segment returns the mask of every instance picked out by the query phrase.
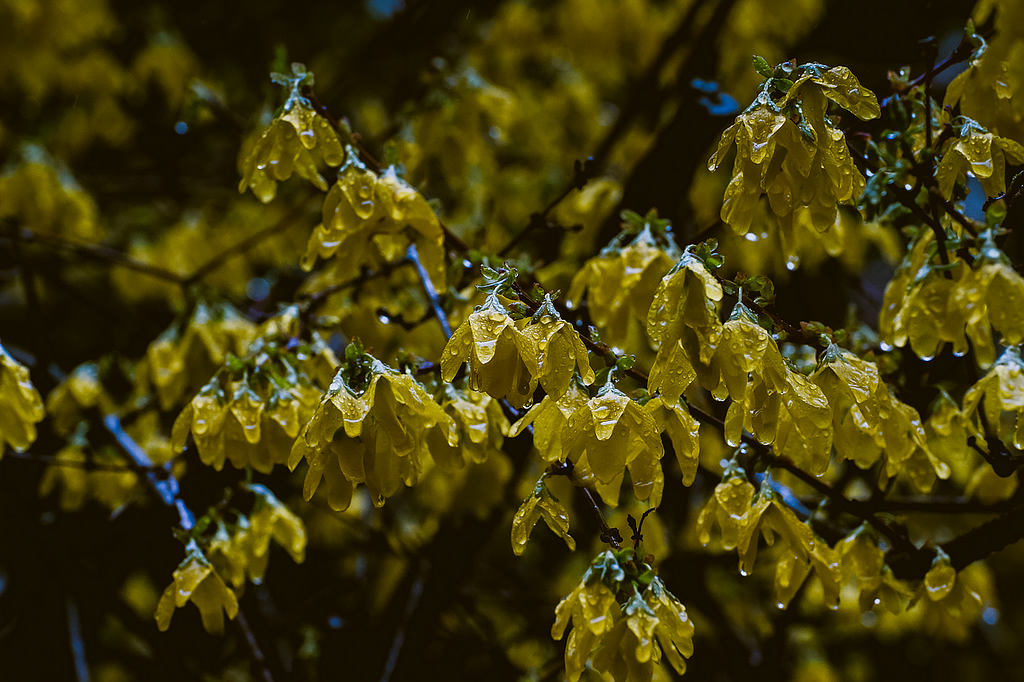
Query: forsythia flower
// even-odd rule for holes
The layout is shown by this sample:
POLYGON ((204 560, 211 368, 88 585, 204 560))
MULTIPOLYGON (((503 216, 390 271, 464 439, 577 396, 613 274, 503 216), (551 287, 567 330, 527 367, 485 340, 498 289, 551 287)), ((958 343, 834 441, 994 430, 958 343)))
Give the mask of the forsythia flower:
POLYGON ((77 367, 56 387, 48 394, 46 402, 46 410, 53 420, 53 429, 60 435, 67 436, 72 432, 80 419, 82 410, 99 406, 105 413, 112 410, 113 402, 104 390, 99 378, 99 366, 94 363, 85 363, 77 367))
POLYGON ((979 27, 991 20, 992 12, 997 12, 999 28, 987 42, 974 35, 980 46, 968 68, 955 77, 947 87, 943 106, 959 106, 962 113, 983 123, 998 134, 1024 140, 1024 108, 1022 102, 1024 75, 1021 65, 1024 52, 1024 9, 1017 0, 996 0, 976 3, 974 21, 979 27))
POLYGON ((827 604, 835 606, 839 601, 840 569, 838 555, 822 541, 816 538, 810 527, 799 520, 790 508, 779 500, 771 488, 767 476, 756 496, 753 487, 742 475, 728 470, 725 479, 716 488, 714 493, 698 517, 697 525, 698 537, 704 545, 711 540, 711 529, 716 525, 721 529, 722 541, 726 549, 737 548, 741 573, 746 576, 753 571, 758 550, 759 538, 763 536, 770 546, 778 535, 785 541, 776 568, 775 584, 778 603, 785 607, 813 569, 824 589, 827 604))
POLYGON ((985 375, 966 392, 963 401, 963 413, 968 421, 968 429, 984 443, 989 435, 995 436, 1005 444, 1019 450, 1024 449, 1024 362, 1017 347, 1008 347, 985 375))
POLYGON ((325 198, 322 209, 322 221, 310 236, 300 263, 303 270, 310 271, 318 258, 327 259, 337 255, 340 260, 335 276, 341 279, 353 278, 369 261, 380 260, 391 263, 404 257, 410 244, 416 245, 419 258, 436 288, 443 288, 446 281, 446 260, 443 229, 434 211, 423 196, 398 176, 394 167, 388 168, 379 176, 361 163, 355 150, 349 150, 349 159, 325 198), (411 229, 411 237, 406 235, 406 228, 411 229))
POLYGON ((955 356, 968 352, 970 341, 979 365, 988 366, 993 362, 995 353, 991 329, 998 331, 1005 346, 1024 341, 1024 329, 1017 312, 1024 303, 1024 279, 1013 269, 1005 255, 991 242, 991 233, 984 233, 980 254, 971 265, 956 258, 956 267, 948 278, 936 270, 932 262, 934 250, 932 235, 929 230, 921 236, 904 259, 886 290, 879 319, 879 330, 882 342, 902 348, 908 341, 915 353, 926 360, 934 357, 946 342, 952 343, 955 356))
POLYGON ((643 408, 654 417, 660 431, 667 433, 672 444, 682 475, 682 483, 687 486, 693 484, 699 464, 699 424, 680 401, 669 403, 661 396, 650 399, 643 408))
POLYGON ((964 181, 968 171, 977 178, 987 196, 994 197, 1005 192, 1005 172, 1007 161, 1015 165, 1024 164, 1024 146, 1013 140, 990 133, 972 119, 960 117, 964 122, 957 128, 957 138, 947 141, 942 157, 937 166, 935 176, 939 188, 946 199, 951 198, 956 181, 964 181))
POLYGON ((694 628, 682 603, 670 593, 650 566, 636 558, 631 549, 615 553, 607 551, 595 558, 572 593, 563 599, 556 608, 556 620, 552 627, 552 638, 561 639, 571 621, 572 626, 566 646, 565 660, 567 679, 576 682, 588 667, 619 682, 650 682, 656 665, 664 656, 679 675, 686 672, 686 659, 692 655, 694 628))
POLYGON ((614 346, 624 346, 628 341, 629 332, 636 320, 645 325, 649 308, 663 276, 668 272, 679 257, 678 250, 670 239, 667 247, 658 242, 648 221, 626 246, 621 246, 618 238, 597 256, 588 260, 573 279, 567 295, 570 307, 578 307, 586 291, 588 313, 606 342, 614 346))
POLYGON ((317 160, 331 166, 338 166, 345 160, 345 152, 340 139, 328 120, 317 114, 309 100, 301 94, 302 87, 312 84, 312 76, 300 64, 292 64, 293 76, 272 74, 274 82, 290 89, 289 96, 281 112, 261 134, 259 139, 243 150, 239 163, 242 176, 238 192, 243 192, 249 187, 262 203, 270 202, 276 194, 277 182, 287 180, 295 172, 325 192, 329 188, 317 169, 317 160))
POLYGON ((766 79, 754 102, 723 134, 717 149, 707 165, 710 170, 716 170, 735 141, 737 149, 732 179, 727 187, 721 212, 721 219, 741 234, 748 232, 761 194, 765 193, 774 212, 785 227, 798 212, 808 212, 812 223, 823 232, 836 222, 837 203, 854 201, 864 188, 864 178, 854 165, 847 148, 844 133, 825 116, 829 99, 863 120, 879 117, 880 111, 875 94, 862 86, 848 68, 810 64, 794 67, 791 63, 776 67, 774 75, 766 79))
POLYGON ((35 231, 70 237, 91 242, 100 240, 102 233, 97 217, 98 210, 90 194, 79 187, 66 169, 58 169, 37 147, 29 147, 26 160, 12 171, 0 177, 0 219, 11 218, 18 224, 35 231))
POLYGON ((722 333, 722 325, 718 317, 718 303, 723 295, 722 286, 688 247, 681 259, 661 280, 646 319, 648 335, 659 348, 649 379, 648 387, 652 392, 657 391, 668 401, 676 401, 697 376, 696 367, 710 362, 722 333))
POLYGON ((664 453, 657 424, 652 415, 610 383, 604 385, 595 397, 589 398, 579 389, 572 388, 559 398, 546 397, 511 427, 510 436, 516 436, 531 424, 535 424, 535 443, 543 460, 550 462, 570 460, 575 466, 594 473, 596 489, 606 504, 617 506, 620 486, 628 468, 636 497, 656 507, 660 502, 664 482, 660 461, 664 453))
POLYGON ((450 445, 446 434, 435 428, 428 433, 428 445, 433 458, 439 465, 449 470, 461 468, 467 461, 477 464, 483 463, 490 455, 499 452, 510 425, 498 401, 485 394, 470 389, 460 390, 447 383, 444 388, 447 400, 441 405, 457 426, 460 435, 458 445, 450 445))
POLYGON ((368 487, 373 503, 378 507, 403 484, 410 486, 418 481, 425 464, 424 456, 429 453, 428 432, 435 428, 442 429, 450 446, 458 443, 458 432, 455 423, 415 379, 392 369, 370 356, 364 354, 339 370, 331 386, 293 446, 287 465, 293 469, 305 458, 309 467, 304 484, 304 498, 309 500, 325 476, 328 484, 328 502, 334 509, 343 510, 349 506, 354 486, 362 482, 368 487))
POLYGON ((199 609, 203 625, 207 632, 218 634, 223 632, 223 614, 226 613, 230 619, 234 619, 238 612, 238 601, 234 593, 224 582, 193 539, 186 548, 186 557, 174 571, 172 583, 165 589, 156 608, 155 617, 160 631, 167 631, 175 610, 182 607, 191 600, 199 609))
POLYGON ((36 439, 36 423, 42 420, 45 415, 45 409, 40 395, 31 382, 28 369, 19 363, 0 344, 0 456, 5 445, 10 445, 15 451, 22 452, 36 439))
POLYGON ((762 443, 772 444, 778 453, 790 457, 813 473, 821 473, 827 468, 832 442, 831 413, 824 393, 804 376, 787 367, 775 341, 768 332, 759 325, 751 312, 739 302, 731 317, 722 327, 721 337, 707 372, 702 381, 716 399, 732 398, 725 420, 725 439, 731 445, 739 445, 744 427, 762 443))
POLYGON ((137 379, 143 386, 151 382, 155 389, 162 409, 169 410, 187 393, 198 390, 225 360, 228 354, 243 355, 256 333, 256 327, 238 313, 234 308, 227 304, 210 305, 200 301, 184 329, 180 331, 173 325, 148 346, 145 358, 137 370, 137 379))
POLYGON ((303 522, 286 507, 265 486, 249 484, 245 487, 257 498, 254 507, 248 515, 240 515, 230 532, 223 522, 219 522, 217 531, 211 542, 208 554, 214 564, 236 588, 241 587, 247 576, 254 584, 261 582, 265 574, 269 557, 269 548, 271 539, 286 549, 297 564, 304 560, 307 536, 303 522))
POLYGON ((264 337, 253 343, 245 360, 230 355, 226 363, 187 405, 175 421, 172 431, 172 445, 177 452, 183 449, 191 431, 201 460, 219 471, 227 458, 237 468, 251 467, 263 473, 269 473, 275 464, 285 464, 298 432, 311 416, 322 393, 304 371, 316 349, 302 344, 293 353, 274 338, 264 337))
POLYGON ((939 478, 948 478, 950 471, 946 464, 931 453, 920 417, 916 410, 895 398, 888 386, 881 378, 876 365, 834 345, 829 345, 811 379, 824 392, 832 413, 832 421, 835 432, 834 447, 838 458, 853 460, 860 468, 869 469, 884 453, 890 475, 899 471, 917 451, 921 451, 939 478))
POLYGON ((858 605, 862 612, 872 610, 874 606, 880 605, 890 613, 896 614, 903 611, 912 595, 910 588, 896 578, 889 567, 885 565, 885 554, 869 536, 863 525, 837 544, 835 549, 840 558, 842 571, 845 578, 854 580, 858 591, 858 605))
POLYGON ((957 641, 967 640, 973 626, 980 618, 984 609, 994 603, 994 587, 992 577, 986 565, 980 562, 971 565, 958 572, 950 564, 948 555, 939 550, 933 564, 922 582, 911 611, 920 609, 920 620, 926 632, 957 641))
POLYGON ((569 388, 576 367, 585 385, 595 380, 586 350, 576 330, 558 317, 549 296, 533 317, 518 321, 513 320, 494 294, 488 296, 485 304, 470 314, 467 320, 457 328, 442 353, 441 367, 442 379, 448 383, 452 380, 463 362, 469 361, 469 385, 475 390, 482 391, 496 398, 503 398, 517 408, 531 403, 538 381, 550 396, 559 397, 569 388))
POLYGON ((575 540, 568 534, 569 522, 568 511, 548 490, 542 478, 537 483, 532 493, 523 502, 513 518, 511 536, 513 551, 518 556, 523 554, 530 535, 537 522, 543 519, 549 528, 563 539, 570 550, 575 550, 576 546, 575 540))

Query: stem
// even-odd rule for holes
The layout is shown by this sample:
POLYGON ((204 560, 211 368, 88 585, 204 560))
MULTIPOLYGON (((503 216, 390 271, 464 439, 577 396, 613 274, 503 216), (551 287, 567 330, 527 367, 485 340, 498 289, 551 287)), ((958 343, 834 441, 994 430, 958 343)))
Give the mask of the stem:
POLYGON ((438 293, 430 279, 429 275, 420 260, 415 243, 411 243, 407 252, 407 257, 415 266, 423 287, 429 300, 435 316, 438 320, 446 339, 450 339, 452 335, 452 331, 448 320, 440 301, 438 293))

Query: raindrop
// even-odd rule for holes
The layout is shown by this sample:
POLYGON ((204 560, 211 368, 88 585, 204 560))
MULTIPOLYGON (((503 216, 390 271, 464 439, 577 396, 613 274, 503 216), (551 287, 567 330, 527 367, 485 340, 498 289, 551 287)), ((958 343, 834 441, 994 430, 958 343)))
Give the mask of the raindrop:
POLYGON ((174 126, 174 131, 179 135, 184 135, 189 131, 189 127, 187 123, 183 121, 177 121, 174 126))
POLYGON ((866 611, 861 617, 861 624, 865 627, 869 628, 874 627, 877 621, 877 616, 874 611, 866 611))
POLYGON ((884 352, 888 352, 893 350, 893 346, 883 341, 879 343, 879 348, 884 352))
POLYGON ((993 607, 986 607, 982 614, 982 619, 985 624, 990 625, 994 625, 998 622, 999 616, 999 611, 993 607))

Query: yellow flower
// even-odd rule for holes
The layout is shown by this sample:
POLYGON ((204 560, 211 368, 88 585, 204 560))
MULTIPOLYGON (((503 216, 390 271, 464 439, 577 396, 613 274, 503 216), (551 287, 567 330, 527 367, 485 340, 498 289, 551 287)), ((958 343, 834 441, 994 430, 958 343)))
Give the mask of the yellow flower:
POLYGON ((557 314, 549 294, 545 294, 545 300, 530 320, 521 330, 525 341, 523 345, 528 351, 523 358, 529 362, 531 375, 536 378, 547 394, 556 398, 567 390, 576 370, 585 385, 593 384, 595 376, 590 365, 587 350, 578 333, 557 314))
POLYGON ((368 262, 381 261, 392 263, 404 257, 410 244, 415 242, 420 260, 436 288, 443 289, 446 281, 446 260, 443 229, 433 209, 423 196, 398 176, 394 167, 390 167, 378 176, 359 161, 357 151, 350 149, 349 159, 325 198, 322 209, 322 221, 310 236, 300 263, 304 270, 311 271, 318 258, 325 259, 337 256, 340 260, 336 274, 340 280, 354 277, 368 262))
POLYGON ((829 99, 863 120, 879 117, 880 109, 874 94, 862 86, 846 66, 829 68, 819 64, 792 65, 784 64, 776 68, 777 77, 767 78, 754 102, 723 134, 716 151, 709 161, 708 168, 713 171, 724 161, 728 149, 735 143, 737 149, 732 178, 726 191, 721 212, 721 219, 741 234, 749 231, 760 196, 764 193, 783 227, 788 228, 797 213, 806 212, 815 226, 823 232, 836 222, 837 203, 854 201, 863 190, 865 181, 850 157, 844 134, 825 115, 829 99))
POLYGON ((299 65, 292 64, 293 76, 274 75, 275 82, 291 89, 289 96, 281 112, 260 135, 259 139, 243 148, 239 162, 242 178, 239 184, 239 192, 243 192, 249 187, 262 203, 270 202, 276 194, 277 182, 287 180, 294 172, 309 181, 323 191, 327 191, 327 184, 316 169, 318 161, 330 166, 339 166, 346 158, 341 141, 329 122, 323 117, 317 114, 309 100, 301 94, 302 87, 312 84, 312 75, 299 65))
POLYGON ((1021 87, 1024 82, 1024 71, 1021 66, 1024 49, 1024 9, 1016 0, 996 0, 991 2, 977 3, 974 10, 974 23, 978 26, 987 25, 992 19, 992 14, 997 13, 1000 29, 991 37, 982 43, 983 49, 977 50, 968 68, 953 79, 947 87, 943 105, 953 107, 958 104, 962 113, 979 121, 999 134, 1024 140, 1024 110, 1021 87))
POLYGON ((885 453, 889 476, 899 473, 917 452, 921 453, 927 463, 940 478, 948 478, 950 471, 946 464, 931 454, 925 430, 917 410, 895 398, 887 384, 881 379, 876 365, 832 344, 825 352, 811 379, 823 392, 827 398, 835 431, 834 446, 838 458, 852 460, 861 468, 868 469, 885 453))
POLYGON ((587 261, 582 269, 573 278, 567 296, 571 308, 579 307, 586 292, 587 311, 600 331, 603 340, 613 346, 626 346, 631 328, 637 321, 646 325, 647 313, 662 278, 672 267, 679 255, 673 244, 668 250, 656 241, 649 224, 644 227, 627 245, 620 247, 614 243, 603 249, 599 255, 587 261))
POLYGON ((211 633, 220 635, 223 631, 223 614, 226 613, 230 619, 234 619, 238 612, 238 601, 233 591, 227 587, 193 539, 186 548, 186 556, 174 572, 172 582, 161 595, 155 614, 158 627, 161 631, 167 631, 176 608, 180 608, 190 601, 196 605, 200 612, 204 628, 211 633))
POLYGON ((520 326, 508 314, 495 296, 488 296, 487 302, 468 316, 467 320, 456 329, 442 352, 441 363, 442 380, 450 383, 464 362, 469 362, 468 382, 471 388, 488 394, 496 399, 504 399, 517 408, 531 403, 538 380, 530 371, 538 365, 531 351, 531 344, 521 331, 520 326))
POLYGON ((365 387, 360 390, 358 377, 348 375, 351 369, 345 365, 339 370, 331 386, 293 446, 288 461, 289 468, 293 469, 305 458, 309 467, 304 484, 304 497, 309 501, 325 475, 328 482, 328 502, 334 509, 343 510, 350 504, 353 487, 362 482, 368 487, 373 503, 379 507, 404 484, 411 487, 419 480, 429 449, 428 431, 441 428, 450 446, 458 443, 459 434, 454 421, 410 375, 398 373, 370 356, 364 354, 360 371, 366 372, 365 387))
POLYGON ((304 560, 307 536, 301 520, 278 500, 265 486, 250 483, 244 487, 257 498, 250 514, 240 514, 230 530, 219 520, 217 530, 210 544, 208 554, 215 567, 237 588, 242 586, 247 577, 255 583, 261 582, 266 571, 271 538, 286 549, 297 564, 304 560))
POLYGON ((549 528, 563 539, 570 550, 575 550, 576 546, 575 540, 568 534, 569 522, 568 511, 551 494, 541 478, 537 483, 532 494, 525 499, 517 511, 512 521, 511 538, 514 553, 518 556, 522 555, 532 530, 538 521, 543 519, 549 528))
POLYGON ((682 473, 682 483, 687 486, 693 484, 699 464, 699 423, 692 416, 682 402, 669 403, 661 397, 656 397, 644 404, 644 409, 654 417, 659 429, 668 435, 682 473))
POLYGON ((460 434, 458 445, 450 445, 446 434, 438 429, 431 430, 428 435, 429 446, 433 459, 441 466, 449 470, 462 468, 467 461, 478 464, 487 460, 489 456, 500 451, 504 438, 509 433, 509 421, 505 416, 498 401, 485 394, 470 389, 460 390, 447 383, 445 389, 447 398, 442 405, 445 412, 454 420, 460 434))
POLYGON ((694 627, 683 605, 667 589, 649 565, 636 559, 631 549, 615 553, 607 551, 595 558, 572 593, 563 599, 556 608, 556 620, 552 627, 552 638, 561 639, 571 621, 572 626, 566 646, 565 661, 567 678, 572 682, 577 681, 588 667, 614 680, 626 682, 649 682, 658 663, 665 657, 678 674, 685 674, 687 657, 692 656, 694 627))
POLYGON ((948 199, 952 197, 954 185, 958 181, 964 182, 968 171, 979 181, 987 196, 994 197, 1005 192, 1005 173, 1007 161, 1017 166, 1024 162, 1024 146, 1014 140, 998 136, 986 130, 972 119, 961 117, 964 123, 957 128, 957 137, 947 142, 936 170, 935 177, 941 192, 948 199))
POLYGON ((724 435, 728 444, 739 445, 744 427, 762 443, 773 444, 777 453, 790 457, 800 465, 817 474, 827 469, 832 442, 832 421, 828 403, 822 391, 802 375, 787 367, 775 341, 745 306, 738 302, 730 319, 722 327, 721 336, 713 358, 701 377, 702 382, 717 400, 732 399, 726 415, 724 435))
POLYGON ((28 369, 19 363, 0 344, 0 456, 6 444, 16 451, 21 452, 34 442, 37 434, 35 424, 43 419, 46 412, 40 395, 31 382, 28 369))
POLYGON ((287 460, 293 443, 303 425, 310 419, 322 393, 304 371, 303 366, 308 365, 312 351, 304 345, 293 351, 286 349, 279 339, 264 337, 252 344, 249 355, 244 359, 228 356, 226 363, 188 404, 176 419, 172 431, 172 446, 177 452, 183 449, 191 431, 201 460, 219 471, 227 458, 237 468, 251 467, 263 473, 269 473, 275 464, 284 464, 287 460))
POLYGON ((104 413, 111 412, 114 403, 104 390, 99 378, 99 366, 94 363, 85 363, 77 367, 56 387, 48 394, 46 402, 46 410, 53 420, 53 428, 60 435, 67 436, 73 431, 80 419, 82 410, 99 406, 104 413))
POLYGON ((543 460, 550 462, 568 460, 581 469, 593 473, 595 488, 607 505, 616 506, 625 472, 629 469, 635 496, 654 506, 659 505, 664 483, 660 460, 664 453, 657 424, 651 414, 609 383, 604 386, 595 397, 589 398, 578 388, 572 387, 560 398, 546 397, 512 426, 510 433, 514 437, 532 423, 535 427, 534 442, 543 460))
POLYGON ((183 396, 201 388, 230 354, 243 355, 256 333, 256 327, 227 304, 210 305, 199 301, 184 329, 180 332, 174 324, 147 347, 145 358, 137 370, 137 380, 145 391, 151 382, 159 398, 161 409, 168 410, 174 407, 183 396))
POLYGON ((991 369, 968 390, 963 399, 963 414, 968 420, 968 428, 979 440, 981 444, 985 443, 989 434, 998 438, 1005 444, 1019 450, 1024 449, 1024 362, 1017 347, 1008 347, 991 369))

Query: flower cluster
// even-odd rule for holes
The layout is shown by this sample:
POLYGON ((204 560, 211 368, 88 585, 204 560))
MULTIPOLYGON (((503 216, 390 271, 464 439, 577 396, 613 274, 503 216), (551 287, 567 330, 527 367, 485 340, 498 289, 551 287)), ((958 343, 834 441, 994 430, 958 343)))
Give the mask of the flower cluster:
POLYGON ((266 571, 271 540, 285 548, 296 563, 304 561, 307 536, 303 522, 265 487, 257 484, 249 484, 244 488, 256 498, 249 514, 238 514, 234 523, 228 523, 221 519, 216 520, 216 531, 209 543, 208 556, 218 572, 237 589, 243 586, 247 578, 257 584, 262 581, 266 571))
POLYGON ((558 315, 549 296, 532 317, 514 321, 496 294, 490 293, 483 306, 477 308, 455 331, 442 353, 441 366, 442 379, 448 383, 453 379, 464 362, 469 362, 469 383, 472 388, 520 407, 531 403, 538 382, 549 396, 559 397, 569 388, 577 371, 585 384, 591 384, 594 379, 586 348, 575 330, 558 315))
POLYGON ((721 213, 722 220, 741 234, 749 231, 760 196, 766 194, 772 209, 785 230, 799 213, 806 213, 811 223, 822 232, 836 223, 838 203, 854 201, 864 189, 864 179, 852 162, 844 134, 826 113, 830 100, 863 120, 879 117, 880 109, 875 95, 861 85, 849 69, 815 64, 795 65, 787 62, 772 70, 764 65, 766 79, 752 105, 738 116, 733 125, 726 129, 708 165, 709 170, 716 170, 724 161, 729 148, 735 143, 737 149, 732 178, 726 190, 721 213))
POLYGON ((190 601, 199 609, 204 628, 210 633, 222 634, 224 625, 224 612, 232 620, 238 613, 238 601, 235 594, 224 582, 194 539, 186 546, 186 557, 173 572, 173 581, 162 593, 154 615, 159 629, 164 632, 169 628, 175 609, 182 607, 190 601))
POLYGON ((300 263, 304 270, 311 271, 318 257, 324 259, 336 257, 334 276, 339 279, 350 279, 367 263, 380 262, 394 263, 404 257, 410 244, 415 244, 419 258, 435 286, 442 287, 446 280, 446 273, 443 229, 433 209, 424 197, 400 177, 392 166, 379 175, 368 169, 359 159, 356 151, 349 149, 349 160, 339 172, 338 180, 329 190, 322 207, 322 221, 310 236, 300 263))
POLYGON ((288 465, 292 470, 305 458, 309 467, 305 478, 304 497, 309 500, 325 477, 328 485, 328 502, 333 509, 344 510, 349 506, 355 485, 362 483, 368 487, 373 503, 379 507, 404 484, 410 486, 416 483, 424 469, 426 456, 430 454, 429 431, 439 428, 450 446, 459 443, 459 432, 454 421, 414 377, 396 371, 351 344, 346 351, 346 361, 338 371, 330 387, 292 447, 288 465))
POLYGON ((31 382, 28 369, 19 363, 0 344, 0 456, 6 444, 19 452, 25 450, 36 438, 36 423, 42 420, 45 415, 45 409, 40 395, 31 382))
POLYGON ((227 458, 235 468, 251 467, 260 472, 269 473, 275 464, 285 464, 298 432, 311 416, 322 393, 302 368, 304 357, 310 354, 309 346, 289 352, 273 340, 261 339, 254 343, 248 356, 242 360, 230 354, 225 364, 186 406, 176 419, 172 432, 172 443, 175 451, 182 451, 191 432, 202 461, 219 471, 227 458))
POLYGON ((181 331, 175 323, 149 345, 145 357, 136 370, 137 381, 144 387, 151 383, 155 389, 162 409, 168 410, 177 405, 182 398, 203 386, 209 378, 226 360, 229 354, 242 355, 256 335, 257 328, 227 303, 209 304, 201 301, 196 306, 190 318, 181 331))
POLYGON ((301 64, 292 64, 293 75, 272 74, 274 82, 289 89, 289 96, 280 113, 260 135, 259 139, 244 148, 240 156, 240 167, 242 178, 239 184, 239 193, 250 187, 259 200, 266 203, 274 199, 278 182, 287 180, 295 173, 326 192, 329 186, 317 170, 318 161, 330 166, 340 166, 345 158, 345 152, 341 141, 328 120, 315 111, 312 104, 302 93, 302 88, 313 85, 313 77, 301 64))
POLYGON ((586 293, 587 309, 592 320, 601 331, 602 339, 613 346, 627 346, 630 332, 638 322, 646 324, 648 308, 662 279, 680 256, 678 249, 666 232, 668 221, 657 219, 655 214, 644 218, 631 214, 637 218, 614 240, 595 257, 588 260, 573 278, 567 296, 570 307, 578 307, 586 293), (641 226, 636 233, 635 226, 638 222, 641 226), (623 245, 623 240, 632 237, 623 245))
POLYGON ((511 427, 510 435, 516 436, 531 424, 535 426, 534 442, 542 458, 548 462, 571 461, 579 477, 586 480, 593 476, 594 487, 608 505, 617 506, 622 481, 628 468, 636 497, 654 506, 659 505, 664 483, 660 460, 664 453, 658 425, 653 416, 636 402, 620 391, 609 380, 592 398, 581 388, 573 385, 560 397, 547 396, 511 427))
POLYGON ((809 526, 799 520, 789 506, 780 500, 770 486, 770 478, 766 475, 758 492, 743 473, 730 468, 698 517, 697 530, 700 541, 706 545, 711 539, 711 530, 717 526, 720 530, 723 546, 727 549, 737 549, 741 573, 747 575, 753 572, 761 536, 771 546, 778 537, 782 540, 775 576, 776 597, 782 608, 787 605, 812 570, 819 579, 826 595, 826 603, 833 607, 838 606, 841 575, 838 554, 824 542, 817 538, 809 526))
POLYGON ((574 590, 558 604, 551 637, 560 640, 571 623, 565 656, 566 674, 570 682, 576 682, 588 667, 612 679, 624 682, 648 682, 653 678, 656 667, 664 657, 679 675, 685 673, 686 661, 693 653, 694 626, 683 605, 664 585, 651 566, 637 557, 632 549, 617 552, 606 551, 595 558, 574 590))
POLYGON ((914 352, 923 358, 929 359, 937 355, 945 343, 951 343, 954 355, 964 355, 968 350, 969 339, 978 365, 989 366, 995 358, 992 329, 999 333, 1004 344, 1017 344, 1024 340, 1024 327, 1017 313, 1024 304, 1024 279, 1013 269, 1005 255, 993 244, 991 231, 982 235, 983 245, 971 266, 956 256, 953 270, 935 265, 936 246, 930 232, 924 232, 910 251, 886 289, 879 321, 879 333, 885 344, 901 347, 909 343, 914 352))

